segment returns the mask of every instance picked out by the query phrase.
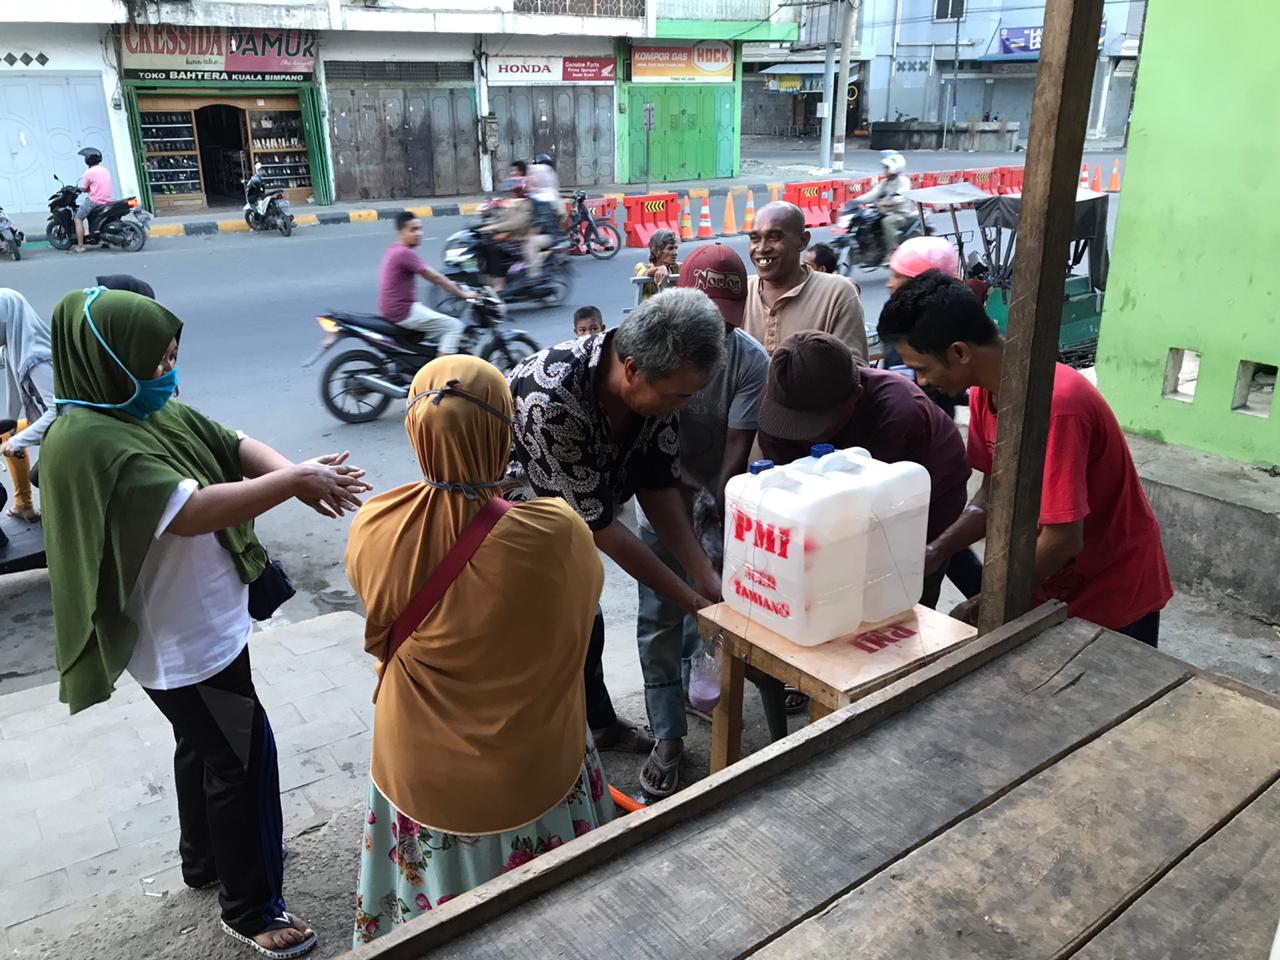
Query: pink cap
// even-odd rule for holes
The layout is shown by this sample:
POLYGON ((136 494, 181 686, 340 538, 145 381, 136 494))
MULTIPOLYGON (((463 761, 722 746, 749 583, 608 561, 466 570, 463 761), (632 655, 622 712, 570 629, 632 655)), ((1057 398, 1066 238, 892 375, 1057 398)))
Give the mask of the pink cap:
POLYGON ((937 269, 950 276, 959 277, 958 252, 945 238, 925 236, 910 239, 899 245, 890 258, 889 267, 892 271, 906 277, 915 277, 929 270, 937 269))

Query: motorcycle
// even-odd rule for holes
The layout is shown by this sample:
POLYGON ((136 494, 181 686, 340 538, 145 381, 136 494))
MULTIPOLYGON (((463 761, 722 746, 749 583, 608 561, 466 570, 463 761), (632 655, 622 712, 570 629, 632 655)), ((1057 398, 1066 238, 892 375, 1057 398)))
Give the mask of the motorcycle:
POLYGON ((573 194, 573 202, 569 218, 570 254, 575 256, 588 255, 600 260, 607 260, 616 256, 622 246, 621 235, 611 216, 597 219, 587 202, 585 192, 578 191, 573 194))
POLYGON ((5 214, 3 208, 0 208, 0 254, 8 253, 15 262, 21 259, 20 247, 25 238, 24 233, 16 228, 5 214))
MULTIPOLYGON (((829 242, 837 254, 840 273, 850 276, 855 266, 868 270, 874 270, 884 265, 887 259, 881 222, 884 216, 871 205, 850 201, 841 211, 835 226, 845 232, 837 233, 829 242)), ((922 225, 919 216, 911 216, 899 230, 898 244, 908 239, 929 232, 922 225)))
MULTIPOLYGON (((116 246, 127 252, 138 252, 144 247, 147 237, 147 227, 153 217, 149 212, 140 208, 136 196, 104 203, 94 208, 87 217, 85 246, 116 246)), ((59 191, 49 197, 50 216, 46 228, 46 236, 51 248, 65 251, 75 243, 74 213, 80 189, 75 184, 64 184, 55 173, 54 178, 61 185, 59 191)))
MULTIPOLYGON (((413 377, 421 367, 437 356, 436 343, 424 340, 422 334, 389 322, 379 315, 331 311, 315 318, 325 335, 318 352, 303 364, 308 368, 336 346, 344 345, 323 367, 319 380, 321 401, 329 412, 338 419, 352 424, 373 421, 385 411, 393 399, 407 399, 413 377)), ((458 351, 481 357, 505 373, 541 348, 525 330, 502 329, 507 315, 503 301, 487 292, 465 302, 465 324, 458 351)))
POLYGON ((294 218, 290 211, 290 205, 282 191, 271 191, 264 186, 261 175, 255 172, 244 184, 246 202, 244 206, 244 219, 252 231, 278 230, 286 238, 291 235, 294 218))
MULTIPOLYGON (((509 246, 512 260, 505 278, 506 283, 501 292, 502 299, 508 305, 533 303, 548 306, 559 306, 569 298, 572 288, 572 271, 568 257, 569 240, 561 235, 543 254, 542 271, 538 277, 529 276, 521 260, 521 243, 509 246)), ((494 278, 486 274, 483 265, 488 244, 495 243, 477 229, 494 210, 492 202, 481 209, 482 220, 448 237, 445 242, 443 261, 446 275, 458 285, 480 288, 492 286, 494 278)), ((428 307, 458 318, 466 303, 433 286, 428 294, 428 307)))

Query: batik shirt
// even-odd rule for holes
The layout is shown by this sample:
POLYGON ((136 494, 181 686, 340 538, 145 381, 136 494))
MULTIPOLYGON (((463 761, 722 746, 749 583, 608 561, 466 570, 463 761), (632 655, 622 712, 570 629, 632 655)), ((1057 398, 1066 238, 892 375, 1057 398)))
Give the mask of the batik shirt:
POLYGON ((680 483, 677 415, 644 418, 631 437, 615 437, 607 414, 598 400, 597 387, 605 350, 612 350, 613 331, 563 343, 530 356, 508 374, 514 405, 513 449, 507 476, 516 486, 515 496, 559 496, 566 500, 594 532, 611 524, 623 504, 640 490, 669 488, 680 483))

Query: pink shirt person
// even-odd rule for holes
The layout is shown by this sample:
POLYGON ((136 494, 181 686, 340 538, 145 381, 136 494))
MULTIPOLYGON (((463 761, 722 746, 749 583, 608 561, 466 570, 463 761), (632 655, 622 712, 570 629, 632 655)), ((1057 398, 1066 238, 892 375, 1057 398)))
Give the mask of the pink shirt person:
POLYGON ((112 179, 110 173, 99 164, 87 169, 81 181, 81 189, 87 193, 91 201, 96 205, 110 202, 112 195, 112 179))

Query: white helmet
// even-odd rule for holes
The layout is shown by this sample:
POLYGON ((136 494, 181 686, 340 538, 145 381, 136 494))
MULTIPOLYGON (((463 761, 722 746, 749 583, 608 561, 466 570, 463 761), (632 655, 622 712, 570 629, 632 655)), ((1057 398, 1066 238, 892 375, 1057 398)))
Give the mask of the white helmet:
POLYGON ((889 175, 896 175, 900 173, 905 169, 906 163, 906 159, 901 153, 894 151, 883 151, 882 154, 881 162, 889 175))

